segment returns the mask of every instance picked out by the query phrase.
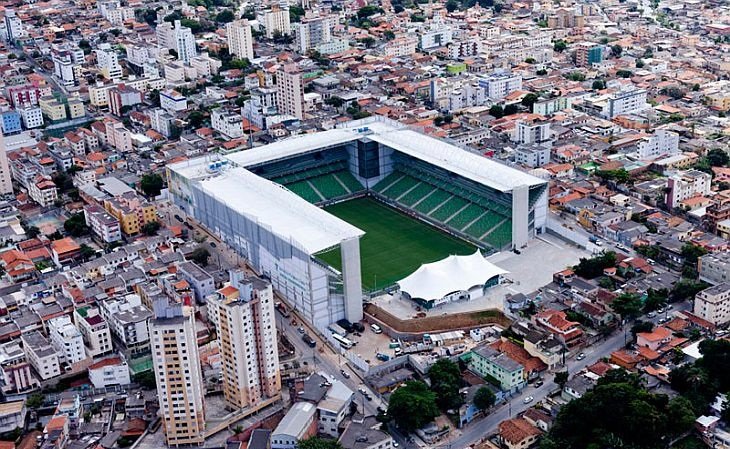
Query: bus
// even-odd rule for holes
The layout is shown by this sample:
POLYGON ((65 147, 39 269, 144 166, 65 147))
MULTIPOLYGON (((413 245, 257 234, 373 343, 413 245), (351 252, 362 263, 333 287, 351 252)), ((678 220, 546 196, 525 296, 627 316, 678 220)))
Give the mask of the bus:
POLYGON ((335 333, 333 333, 332 336, 334 339, 338 341, 343 348, 348 349, 352 348, 353 344, 350 340, 346 338, 335 333))

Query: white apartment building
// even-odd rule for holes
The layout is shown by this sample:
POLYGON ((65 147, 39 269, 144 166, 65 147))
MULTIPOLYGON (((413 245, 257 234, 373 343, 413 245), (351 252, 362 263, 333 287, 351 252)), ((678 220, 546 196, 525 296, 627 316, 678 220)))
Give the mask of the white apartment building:
POLYGON ((192 59, 190 63, 191 67, 196 70, 196 76, 199 78, 204 77, 208 77, 214 74, 218 73, 222 65, 221 61, 217 59, 211 58, 208 54, 204 52, 192 59))
MULTIPOLYGON (((341 423, 350 414, 350 408, 353 398, 353 391, 348 388, 345 384, 337 380, 331 380, 331 384, 324 397, 317 405, 319 418, 318 427, 318 432, 336 439, 339 435, 339 428, 341 423)), ((323 374, 321 376, 325 381, 326 379, 323 374)))
POLYGON ((41 380, 48 380, 61 374, 59 356, 56 350, 48 339, 47 339, 38 331, 29 332, 21 334, 21 340, 29 362, 39 376, 41 380))
POLYGON ((52 51, 52 60, 54 64, 54 77, 65 87, 72 87, 76 85, 81 77, 82 65, 84 61, 84 52, 79 48, 65 49, 52 51))
POLYGON ((302 75, 291 66, 286 66, 278 71, 276 77, 277 99, 277 109, 279 114, 287 114, 295 117, 301 120, 304 119, 304 91, 302 75))
POLYGON ((43 126, 44 122, 42 111, 40 107, 34 106, 27 106, 29 107, 19 108, 18 111, 20 113, 23 125, 27 129, 31 129, 43 126))
POLYGON ((640 89, 627 89, 609 95, 601 105, 602 107, 601 115, 608 119, 613 119, 620 115, 629 114, 641 111, 650 107, 646 100, 647 96, 646 90, 640 89))
POLYGON ((71 365, 82 361, 87 358, 82 334, 68 316, 62 316, 49 320, 48 325, 48 331, 49 337, 54 347, 62 357, 66 364, 71 365))
POLYGON ((271 284, 258 278, 245 278, 243 270, 230 271, 230 283, 208 298, 208 316, 216 325, 217 335, 223 362, 223 390, 226 401, 234 409, 252 407, 264 399, 276 396, 281 391, 273 293, 271 284))
POLYGON ((179 92, 174 90, 166 90, 161 92, 160 93, 160 104, 161 108, 173 114, 184 111, 188 108, 187 102, 187 98, 179 92))
POLYGON ((551 149, 548 146, 532 145, 520 146, 515 151, 515 162, 522 165, 533 168, 540 167, 547 164, 550 160, 551 149))
POLYGON ((223 108, 215 108, 211 114, 211 124, 212 128, 220 133, 224 136, 230 139, 238 138, 244 136, 243 123, 243 119, 239 111, 230 111, 223 108))
MULTIPOLYGON (((109 105, 109 91, 118 85, 116 83, 104 84, 100 83, 95 86, 89 86, 89 101, 91 105, 98 107, 104 107, 109 105)), ((151 78, 145 77, 132 79, 131 77, 124 82, 126 86, 136 89, 142 92, 148 92, 154 90, 161 90, 165 88, 166 82, 163 78, 151 78)))
POLYGON ((150 344, 150 336, 148 324, 153 314, 141 304, 141 298, 137 295, 128 295, 123 299, 110 299, 102 302, 100 310, 102 316, 109 326, 113 337, 120 343, 127 357, 148 353, 150 344))
POLYGON ((699 279, 703 281, 714 285, 727 282, 730 282, 730 253, 724 252, 718 252, 705 255, 698 259, 698 265, 699 279))
POLYGON ((703 290, 696 295, 694 303, 694 314, 712 323, 717 326, 721 326, 730 322, 730 283, 724 282, 703 290))
POLYGON ((0 29, 3 39, 8 42, 13 42, 17 40, 26 38, 28 34, 24 28, 22 21, 16 14, 15 10, 7 8, 9 9, 5 9, 3 25, 0 29))
POLYGON ((111 357, 97 362, 88 367, 88 376, 90 381, 95 388, 103 388, 117 386, 127 385, 131 383, 130 373, 128 365, 119 357, 111 357))
POLYGON ((2 195, 9 194, 13 192, 12 181, 11 173, 9 165, 4 137, 0 131, 0 194, 2 195))
POLYGON ((154 305, 155 317, 150 323, 150 330, 152 339, 153 367, 157 383, 157 390, 161 416, 167 445, 172 446, 202 444, 204 440, 205 418, 203 380, 198 349, 194 313, 192 309, 183 310, 182 305, 171 305, 162 300, 154 305))
POLYGON ((550 121, 537 120, 531 121, 519 120, 516 124, 514 134, 511 139, 517 143, 526 144, 537 144, 551 141, 550 121))
POLYGON ((148 47, 141 45, 126 45, 125 48, 126 53, 128 62, 137 66, 141 67, 151 59, 151 55, 148 47))
POLYGON ((453 29, 444 22, 442 16, 436 13, 426 29, 421 32, 420 37, 420 48, 426 50, 427 50, 444 46, 452 42, 453 38, 453 29))
POLYGON ((173 33, 175 45, 175 49, 178 55, 179 60, 185 63, 189 63, 197 54, 194 36, 190 28, 181 25, 180 21, 175 21, 175 26, 173 33))
POLYGON ((19 340, 13 340, 0 345, 0 381, 3 393, 7 394, 22 393, 37 386, 38 382, 36 378, 32 375, 31 366, 28 362, 26 353, 21 346, 19 340))
POLYGON ((46 207, 54 204, 54 203, 58 198, 58 190, 55 184, 49 176, 38 175, 28 186, 28 193, 32 200, 41 206, 46 207))
POLYGON ((495 73, 479 78, 478 82, 480 87, 483 87, 486 91, 487 97, 493 100, 499 100, 505 97, 512 92, 522 89, 522 75, 514 74, 507 72, 495 72, 495 73))
POLYGON ((292 31, 291 27, 290 16, 288 8, 281 8, 277 6, 273 6, 272 9, 261 12, 257 16, 258 22, 264 27, 266 36, 269 40, 277 34, 284 36, 290 35, 292 31))
POLYGON ((335 16, 308 16, 302 19, 300 23, 294 24, 293 28, 295 33, 296 50, 301 54, 306 54, 308 50, 316 47, 321 44, 332 41, 332 28, 336 22, 335 16))
POLYGON ((658 129, 650 136, 644 137, 637 145, 637 152, 640 159, 646 159, 655 158, 663 155, 667 156, 679 154, 679 137, 678 133, 662 129, 658 129))
POLYGON ((385 57, 405 57, 410 56, 416 52, 418 47, 418 40, 414 37, 402 36, 387 42, 383 45, 382 50, 385 57))
POLYGON ((176 45, 173 25, 169 22, 165 22, 159 23, 158 24, 155 30, 157 43, 159 48, 176 49, 176 45))
POLYGON ((98 308, 94 307, 80 307, 75 310, 73 315, 75 323, 82 335, 87 355, 92 358, 111 353, 113 349, 112 342, 111 332, 107 323, 102 317, 98 308))
POLYGON ((228 23, 226 26, 227 40, 230 54, 240 59, 247 58, 249 61, 254 59, 253 42, 251 27, 247 19, 241 19, 228 23))
POLYGON ((148 111, 148 115, 150 119, 150 127, 161 134, 166 137, 170 137, 172 134, 172 125, 173 117, 166 111, 160 108, 156 108, 148 111))
POLYGON ((107 141, 107 144, 122 152, 128 152, 132 151, 132 147, 131 132, 125 127, 123 123, 112 120, 107 120, 105 123, 105 133, 107 141))
POLYGON ((706 195, 710 193, 712 175, 696 170, 692 169, 682 172, 677 172, 668 177, 667 186, 666 201, 667 207, 671 210, 675 207, 679 206, 681 202, 689 198, 706 195))
POLYGON ((333 37, 329 42, 322 43, 314 47, 316 51, 323 55, 328 55, 340 53, 345 51, 350 48, 350 44, 348 39, 344 38, 337 37, 333 37))
POLYGON ((97 60, 97 66, 105 78, 115 81, 121 79, 123 73, 121 65, 119 64, 118 55, 115 49, 108 43, 101 43, 98 49, 94 50, 97 60))

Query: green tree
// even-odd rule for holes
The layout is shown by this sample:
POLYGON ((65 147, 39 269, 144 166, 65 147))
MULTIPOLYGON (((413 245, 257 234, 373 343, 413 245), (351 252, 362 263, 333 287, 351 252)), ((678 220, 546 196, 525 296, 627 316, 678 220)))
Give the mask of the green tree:
POLYGON ((156 381, 154 373, 152 370, 148 370, 135 374, 133 378, 133 381, 138 384, 147 389, 152 389, 156 388, 156 381))
POLYGON ((448 12, 450 13, 455 11, 459 9, 459 3, 455 0, 448 0, 445 6, 448 12))
POLYGON ((654 311, 662 308, 666 306, 668 299, 669 293, 667 289, 657 289, 649 288, 647 291, 647 296, 644 302, 643 311, 646 313, 654 311))
POLYGON ((146 235, 151 236, 156 235, 156 234, 159 230, 161 226, 159 222, 157 221, 150 221, 142 226, 142 232, 146 235))
POLYGON ((233 11, 229 9, 226 9, 216 15, 215 20, 220 23, 227 23, 231 22, 235 19, 235 15, 233 11))
POLYGON ((573 71, 566 76, 570 80, 580 82, 585 81, 585 74, 579 71, 573 71))
POLYGON ((290 21, 293 22, 300 22, 302 17, 305 15, 305 11, 301 6, 297 5, 291 5, 289 8, 290 21))
POLYGON ((31 239, 36 238, 39 234, 40 236, 40 229, 35 226, 31 226, 26 229, 26 236, 31 239))
POLYGON ((691 243, 687 243, 682 246, 681 254, 684 258, 685 264, 686 265, 696 266, 698 261, 699 257, 706 255, 708 251, 704 248, 691 243))
POLYGON ((248 69, 251 65, 250 61, 246 58, 241 58, 239 59, 233 59, 230 63, 230 67, 234 69, 238 69, 243 70, 248 69))
POLYGON ((327 439, 314 436, 307 439, 299 441, 297 444, 297 449, 344 449, 340 443, 335 440, 331 439, 327 439))
POLYGON ((611 46, 611 51, 613 55, 617 58, 620 58, 623 51, 623 49, 621 45, 616 44, 611 46))
POLYGON ((473 400, 474 405, 481 411, 486 411, 496 403, 496 397, 489 387, 483 386, 478 389, 475 394, 473 400))
POLYGON ((494 105, 489 108, 489 114, 498 119, 503 117, 504 115, 504 110, 502 106, 497 104, 494 105))
POLYGON ((188 115, 187 119, 189 126, 193 129, 197 129, 202 125, 205 118, 205 114, 201 111, 195 110, 188 115))
POLYGON ((727 152, 723 150, 718 148, 714 148, 708 152, 706 157, 709 164, 713 167, 723 167, 727 166, 730 161, 730 157, 727 152))
POLYGON ((204 267, 207 266, 210 255, 209 251, 203 247, 198 247, 192 252, 190 256, 191 260, 204 267))
POLYGON ((654 328, 654 324, 649 321, 644 321, 638 320, 631 326, 631 333, 635 341, 637 333, 651 332, 654 328))
POLYGON ((531 111, 532 107, 539 99, 538 95, 537 95, 533 93, 528 93, 530 94, 525 95, 522 100, 521 103, 531 111))
POLYGON ((334 95, 324 100, 325 105, 326 104, 332 106, 339 109, 341 107, 342 107, 345 102, 345 100, 338 96, 334 95))
POLYGON ((642 308, 642 303, 640 298, 638 295, 631 293, 624 293, 613 299, 615 300, 611 303, 611 307, 615 313, 619 314, 624 319, 630 319, 640 315, 642 308))
POLYGON ((439 411, 436 402, 436 394, 430 391, 425 383, 418 381, 408 381, 406 385, 399 388, 392 394, 389 402, 387 414, 388 418, 394 421, 396 425, 407 432, 413 431, 432 421, 435 417, 439 415, 439 411))
POLYGON ((602 90, 606 88, 606 84, 605 80, 598 79, 592 82, 592 89, 597 90, 602 90))
POLYGON ((554 374, 554 381, 562 390, 569 379, 569 375, 568 371, 561 371, 554 374))
POLYGON ((43 406, 44 400, 44 395, 40 393, 34 393, 27 397, 25 406, 31 409, 37 409, 43 406))
POLYGON ((577 275, 587 279, 592 279, 602 275, 605 268, 615 267, 616 261, 616 256, 614 252, 608 251, 600 254, 591 258, 580 258, 578 264, 574 268, 575 272, 577 275))
POLYGON ((359 9, 356 14, 359 20, 363 20, 380 13, 384 13, 382 9, 376 6, 371 5, 367 5, 359 9))
POLYGON ((457 364, 448 359, 444 358, 437 361, 430 369, 428 373, 431 384, 431 389, 436 395, 436 401, 438 406, 443 410, 453 409, 461 405, 463 401, 459 392, 461 385, 461 373, 457 364))
POLYGON ((554 51, 561 53, 565 50, 567 49, 567 43, 563 40, 558 39, 554 43, 554 51))
POLYGON ((73 215, 68 219, 64 223, 64 230, 69 234, 74 237, 80 237, 88 232, 88 228, 85 222, 85 217, 83 212, 81 213, 77 213, 73 215))
POLYGON ((94 256, 97 253, 94 249, 89 246, 85 244, 81 244, 80 247, 80 256, 82 260, 87 260, 94 256))
POLYGON ((519 107, 515 104, 509 104, 505 106, 504 111, 504 115, 510 115, 515 114, 519 111, 519 107))
POLYGON ((645 65, 644 61, 640 58, 636 60, 635 64, 636 68, 643 68, 645 65))
POLYGON ((162 177, 159 174, 153 173, 142 175, 140 183, 140 187, 146 196, 150 197, 154 197, 159 196, 164 185, 162 177))
POLYGON ((630 78, 633 74, 634 73, 628 70, 622 69, 623 70, 618 70, 616 73, 617 76, 623 78, 630 78))

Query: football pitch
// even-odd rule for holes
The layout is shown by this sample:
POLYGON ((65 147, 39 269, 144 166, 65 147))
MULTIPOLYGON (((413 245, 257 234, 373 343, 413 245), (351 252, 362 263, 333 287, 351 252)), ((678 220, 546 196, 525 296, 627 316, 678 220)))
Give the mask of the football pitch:
MULTIPOLYGON (((416 219, 408 216, 371 198, 360 198, 326 207, 326 211, 359 228, 367 233, 360 240, 361 267, 363 287, 368 291, 386 287, 407 276, 419 268, 421 264, 440 260, 452 254, 461 255, 472 254, 477 248, 468 243, 447 234, 416 219)), ((319 254, 316 256, 336 269, 341 270, 340 248, 336 248, 319 254)))

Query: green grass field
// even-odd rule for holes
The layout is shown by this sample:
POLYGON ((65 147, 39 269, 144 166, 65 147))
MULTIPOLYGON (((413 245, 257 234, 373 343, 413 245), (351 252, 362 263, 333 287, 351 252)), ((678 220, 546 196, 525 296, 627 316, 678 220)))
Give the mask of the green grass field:
MULTIPOLYGON (((361 229, 366 233, 360 240, 361 267, 363 287, 368 290, 386 287, 414 272, 421 264, 433 262, 453 254, 464 255, 471 254, 477 249, 468 243, 456 238, 370 198, 361 198, 326 207, 326 211, 361 229)), ((342 269, 339 247, 317 255, 317 257, 337 269, 342 269)))

